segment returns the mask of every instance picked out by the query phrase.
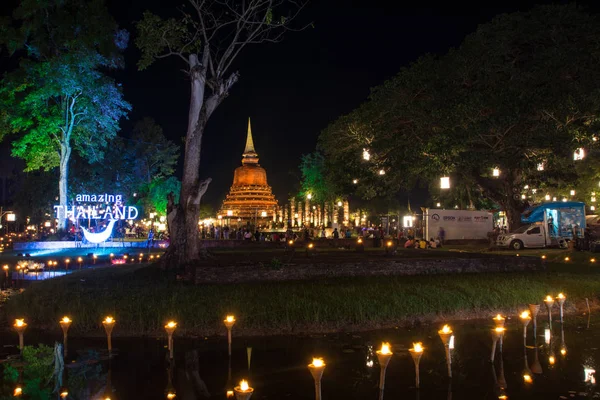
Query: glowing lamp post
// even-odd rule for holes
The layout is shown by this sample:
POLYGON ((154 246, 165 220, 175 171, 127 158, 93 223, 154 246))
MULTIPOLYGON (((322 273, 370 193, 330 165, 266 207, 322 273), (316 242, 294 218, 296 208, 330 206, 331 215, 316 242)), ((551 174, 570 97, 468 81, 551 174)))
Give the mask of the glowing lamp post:
POLYGON ((386 371, 388 365, 393 354, 391 351, 391 347, 389 343, 383 342, 381 349, 376 351, 376 354, 379 362, 380 368, 380 379, 379 384, 380 394, 380 398, 382 398, 382 393, 384 388, 386 371))
POLYGON ((322 358, 313 358, 312 363, 308 365, 309 370, 314 380, 315 388, 315 400, 321 400, 321 381, 324 370, 326 366, 322 358))
POLYGON ((234 387, 235 396, 236 400, 249 400, 253 394, 254 390, 253 388, 249 386, 248 382, 246 380, 242 380, 239 386, 234 387))
POLYGON ((443 343, 445 350, 447 367, 448 377, 452 378, 451 360, 450 345, 450 341, 453 333, 451 329, 448 325, 444 325, 442 329, 438 331, 438 335, 439 335, 443 343))
POLYGON ((173 321, 169 321, 165 326, 165 329, 168 335, 168 347, 170 359, 173 359, 173 334, 177 326, 177 323, 173 321))
POLYGON ((505 327, 496 327, 492 332, 492 340, 493 338, 492 350, 490 359, 492 363, 494 362, 495 358, 496 349, 498 342, 500 343, 499 348, 500 353, 502 353, 502 338, 505 331, 505 327))
POLYGON ((102 322, 103 325, 105 329, 107 336, 107 340, 109 356, 111 355, 112 350, 112 346, 111 335, 116 321, 113 317, 109 316, 107 316, 102 322))
POLYGON ((5 285, 4 283, 5 288, 8 288, 9 284, 9 266, 4 264, 3 269, 5 276, 5 285))
POLYGON ((503 328, 505 324, 505 318, 503 317, 499 314, 497 314, 497 316, 493 318, 496 327, 498 327, 503 328))
POLYGON ((65 265, 67 270, 68 270, 69 264, 71 260, 68 258, 66 259, 65 260, 65 265))
POLYGON ((420 386, 420 382, 419 363, 424 351, 424 349, 421 342, 417 342, 419 343, 413 343, 413 348, 409 349, 409 351, 413 360, 415 368, 415 383, 417 390, 420 386))
POLYGON ((82 265, 82 261, 83 261, 82 257, 78 257, 77 261, 79 265, 79 269, 81 269, 82 265))
POLYGON ((95 266, 97 258, 97 257, 98 256, 94 254, 93 257, 93 263, 95 266))
POLYGON ((24 319, 15 319, 15 322, 13 326, 14 328, 17 332, 19 336, 19 347, 22 354, 24 347, 24 339, 23 334, 28 324, 24 322, 24 319))
POLYGON ((557 303, 558 302, 560 311, 559 313, 560 317, 560 321, 561 325, 563 323, 564 309, 564 305, 566 298, 566 297, 563 293, 559 293, 557 297, 556 298, 557 303))
POLYGON ((63 332, 64 355, 64 357, 66 357, 68 353, 67 343, 68 335, 68 331, 72 321, 68 316, 64 316, 59 322, 63 332))
POLYGON ((232 352, 232 328, 234 325, 236 321, 235 317, 232 315, 228 315, 224 321, 224 323, 227 329, 228 335, 228 355, 231 356, 232 352))
POLYGON ((524 346, 526 346, 527 327, 531 319, 530 313, 528 311, 524 311, 519 315, 522 325, 523 323, 523 336, 524 346))
POLYGON ((554 299, 550 296, 548 294, 544 300, 548 313, 549 322, 550 330, 552 329, 552 315, 551 311, 554 304, 554 299))
POLYGON ((176 398, 176 393, 172 391, 168 391, 170 392, 167 392, 166 396, 167 400, 171 400, 176 398))

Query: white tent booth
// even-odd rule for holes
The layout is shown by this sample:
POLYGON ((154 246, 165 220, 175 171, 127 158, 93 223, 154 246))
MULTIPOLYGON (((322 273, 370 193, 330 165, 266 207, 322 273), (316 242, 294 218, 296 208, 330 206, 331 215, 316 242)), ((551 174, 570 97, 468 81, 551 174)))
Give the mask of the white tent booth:
POLYGON ((423 217, 425 224, 425 230, 426 238, 436 238, 441 227, 445 234, 445 240, 475 240, 488 239, 488 233, 493 230, 493 213, 486 211, 456 210, 449 210, 429 208, 425 210, 423 217))

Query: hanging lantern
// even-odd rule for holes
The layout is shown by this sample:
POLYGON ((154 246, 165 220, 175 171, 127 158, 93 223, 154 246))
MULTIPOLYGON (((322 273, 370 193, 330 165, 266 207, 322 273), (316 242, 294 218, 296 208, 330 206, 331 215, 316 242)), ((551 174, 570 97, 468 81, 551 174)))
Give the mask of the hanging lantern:
POLYGON ((585 150, 582 148, 577 148, 574 153, 573 158, 574 161, 583 160, 585 156, 585 150))
POLYGON ((440 180, 440 188, 443 189, 450 189, 450 177, 441 177, 440 180))
POLYGON ((493 169, 492 174, 494 177, 498 177, 500 176, 500 172, 499 167, 498 169, 497 167, 493 169))
POLYGON ((548 194, 545 195, 545 200, 548 201, 550 200, 551 196, 548 194))

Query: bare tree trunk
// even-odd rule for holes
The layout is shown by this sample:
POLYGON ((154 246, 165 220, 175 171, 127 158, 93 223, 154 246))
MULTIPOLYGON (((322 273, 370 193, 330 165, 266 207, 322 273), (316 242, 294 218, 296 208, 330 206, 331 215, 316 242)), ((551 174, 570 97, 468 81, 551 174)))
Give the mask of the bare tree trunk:
POLYGON ((61 143, 60 161, 59 170, 59 204, 63 212, 58 214, 58 228, 63 230, 67 228, 66 210, 68 193, 68 164, 70 157, 71 152, 71 148, 69 143, 61 143))

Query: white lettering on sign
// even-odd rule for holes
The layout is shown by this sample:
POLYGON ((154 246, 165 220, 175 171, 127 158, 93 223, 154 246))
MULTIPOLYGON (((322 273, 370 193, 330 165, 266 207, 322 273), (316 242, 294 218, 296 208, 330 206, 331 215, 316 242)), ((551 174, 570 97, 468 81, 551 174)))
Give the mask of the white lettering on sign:
POLYGON ((104 194, 91 194, 93 195, 85 194, 77 194, 75 198, 75 202, 84 202, 107 203, 122 203, 122 195, 104 194))
POLYGON ((82 206, 65 206, 55 205, 54 207, 56 218, 61 218, 62 215, 66 218, 83 219, 89 219, 102 220, 106 219, 125 220, 125 219, 132 220, 138 217, 139 213, 136 207, 132 206, 110 206, 104 207, 90 206, 86 207, 82 206))

